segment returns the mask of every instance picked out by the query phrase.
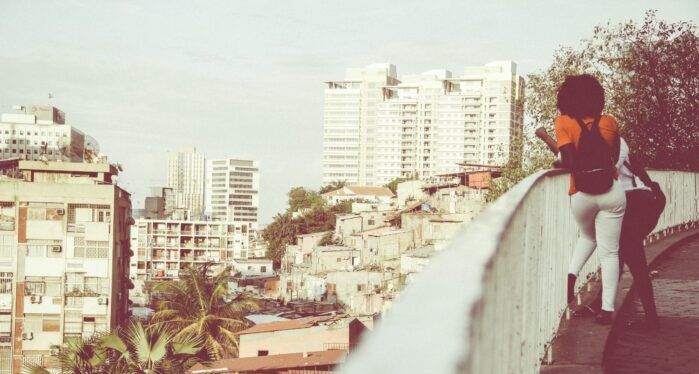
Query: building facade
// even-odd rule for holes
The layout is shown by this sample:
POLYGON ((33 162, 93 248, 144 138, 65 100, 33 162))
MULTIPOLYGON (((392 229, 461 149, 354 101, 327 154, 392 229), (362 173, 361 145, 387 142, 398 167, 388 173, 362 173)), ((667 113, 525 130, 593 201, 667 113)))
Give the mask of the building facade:
POLYGON ((131 273, 132 279, 140 281, 175 279, 179 277, 180 270, 197 264, 213 263, 225 266, 233 265, 233 259, 246 259, 252 256, 253 244, 255 237, 255 230, 248 224, 218 221, 183 221, 138 219, 131 229, 131 238, 134 255, 131 259, 131 273))
POLYGON ((343 179, 352 184, 383 185, 396 178, 422 178, 459 171, 461 164, 502 165, 510 156, 519 157, 513 145, 522 138, 524 81, 517 73, 516 64, 510 61, 497 61, 482 66, 466 67, 461 75, 454 77, 448 70, 432 70, 421 74, 404 76, 402 82, 395 79, 395 69, 385 84, 363 79, 329 82, 325 92, 324 149, 324 165, 323 184, 343 179))
POLYGON ((16 158, 26 160, 66 161, 70 162, 93 161, 98 158, 99 146, 95 140, 75 127, 65 123, 65 114, 57 108, 47 105, 30 105, 28 106, 14 106, 15 113, 5 113, 0 116, 0 159, 16 158))
POLYGON ((206 187, 205 210, 207 219, 218 221, 226 221, 247 224, 251 224, 253 228, 257 228, 258 220, 259 194, 260 178, 258 161, 231 159, 206 160, 206 187))
POLYGON ((107 164, 6 160, 0 166, 3 175, 0 179, 0 373, 19 373, 25 363, 50 364, 50 356, 55 355, 66 341, 84 339, 96 332, 107 332, 127 317, 129 257, 129 232, 131 204, 129 194, 111 182, 118 169, 107 164))
POLYGON ((189 148, 182 148, 172 152, 169 152, 167 182, 168 187, 172 188, 174 193, 176 208, 189 210, 192 219, 200 219, 203 213, 204 203, 205 163, 205 158, 203 153, 197 151, 196 148, 191 147, 189 148))
POLYGON ((323 185, 340 180, 356 185, 374 185, 374 147, 377 119, 376 112, 383 99, 383 87, 399 84, 394 65, 384 63, 370 65, 363 68, 351 68, 346 70, 345 80, 327 81, 324 93, 324 118, 323 185))

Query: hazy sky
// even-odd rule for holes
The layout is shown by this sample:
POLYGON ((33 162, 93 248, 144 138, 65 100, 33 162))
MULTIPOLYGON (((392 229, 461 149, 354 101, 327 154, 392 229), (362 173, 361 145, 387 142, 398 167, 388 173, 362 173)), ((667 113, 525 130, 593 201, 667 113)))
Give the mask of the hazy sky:
POLYGON ((13 104, 47 103, 47 93, 54 93, 51 103, 66 112, 67 121, 95 137, 112 162, 121 162, 125 169, 120 183, 134 195, 135 207, 140 207, 149 186, 165 185, 166 151, 183 146, 195 146, 209 157, 252 158, 261 162, 261 222, 266 223, 286 206, 286 192, 293 186, 317 187, 321 181, 323 80, 344 78, 345 67, 357 67, 376 62, 390 62, 397 65, 399 75, 443 67, 459 74, 465 65, 479 65, 494 60, 511 59, 518 63, 520 73, 533 72, 549 65, 553 51, 558 45, 578 45, 580 39, 590 36, 596 24, 642 18, 645 9, 656 8, 664 20, 696 20, 699 10, 698 0, 640 1, 571 1, 568 7, 561 1, 328 1, 240 1, 38 1, 0 0, 0 112, 8 112, 13 104))

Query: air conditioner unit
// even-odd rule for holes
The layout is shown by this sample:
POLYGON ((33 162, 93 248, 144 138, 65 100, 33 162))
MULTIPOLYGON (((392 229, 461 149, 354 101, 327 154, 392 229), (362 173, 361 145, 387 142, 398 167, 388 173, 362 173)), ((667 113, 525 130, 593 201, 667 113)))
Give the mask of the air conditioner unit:
POLYGON ((33 332, 24 332, 26 333, 22 333, 22 340, 33 340, 34 337, 33 332))
POLYGON ((108 298, 104 297, 99 297, 97 300, 98 305, 108 305, 108 298))
POLYGON ((53 356, 57 356, 60 352, 61 350, 61 346, 57 345, 51 345, 50 348, 50 355, 53 356))
POLYGON ((54 252, 58 253, 62 252, 62 246, 60 245, 52 245, 51 247, 51 251, 54 252))
POLYGON ((56 214, 59 215, 65 215, 65 209, 61 208, 57 209, 56 210, 56 214))
POLYGON ((32 295, 30 298, 30 302, 33 304, 37 304, 42 302, 42 296, 38 295, 32 295))

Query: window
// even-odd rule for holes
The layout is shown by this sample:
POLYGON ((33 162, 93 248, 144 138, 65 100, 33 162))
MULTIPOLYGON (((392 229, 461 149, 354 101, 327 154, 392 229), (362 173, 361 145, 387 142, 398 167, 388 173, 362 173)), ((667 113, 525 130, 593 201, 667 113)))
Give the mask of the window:
POLYGON ((269 354, 268 350, 258 350, 258 352, 257 356, 267 356, 269 354))
POLYGON ((14 273, 8 272, 0 272, 0 294, 12 294, 13 274, 14 273))
POLYGON ((25 294, 28 295, 39 295, 41 296, 45 294, 45 283, 43 282, 26 282, 25 285, 25 294))
POLYGON ((260 272, 264 272, 262 273, 266 272, 266 266, 261 266, 260 268, 260 272))
POLYGON ((42 331, 45 332, 60 332, 60 321, 59 317, 55 317, 51 318, 47 318, 42 321, 42 331))
POLYGON ((357 287, 357 291, 359 292, 363 292, 365 289, 365 285, 363 284, 358 284, 357 287))

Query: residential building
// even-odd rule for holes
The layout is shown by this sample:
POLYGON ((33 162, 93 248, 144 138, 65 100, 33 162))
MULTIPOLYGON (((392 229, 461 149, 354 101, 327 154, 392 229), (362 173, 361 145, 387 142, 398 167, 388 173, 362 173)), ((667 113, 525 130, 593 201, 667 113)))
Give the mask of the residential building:
POLYGON ((334 316, 319 316, 302 318, 285 321, 265 323, 256 325, 236 333, 239 337, 239 358, 251 357, 342 349, 347 350, 358 342, 361 334, 369 328, 373 328, 373 317, 366 317, 358 318, 334 316))
POLYGON ((324 93, 324 118, 323 185, 338 181, 345 181, 352 185, 374 185, 374 153, 377 118, 376 113, 383 98, 383 87, 396 85, 398 81, 395 66, 387 63, 367 65, 363 68, 347 68, 344 80, 327 81, 324 93))
POLYGON ((166 220, 138 219, 131 229, 132 244, 135 254, 131 260, 131 274, 134 279, 141 280, 162 280, 178 278, 180 270, 193 265, 212 262, 221 266, 233 265, 234 259, 246 259, 252 250, 251 245, 255 238, 255 231, 246 224, 218 221, 188 221, 166 220))
POLYGON ((176 208, 188 210, 190 212, 192 219, 197 220, 201 219, 203 213, 204 203, 205 168, 205 158, 203 153, 199 152, 193 147, 185 147, 168 153, 168 163, 167 186, 173 189, 176 208))
POLYGON ((233 273, 240 273, 240 276, 244 278, 249 277, 268 277, 274 275, 273 266, 273 261, 268 259, 248 259, 241 258, 232 260, 233 273))
POLYGON ((349 351, 342 349, 333 349, 324 351, 293 353, 264 356, 227 359, 218 360, 208 365, 197 364, 189 371, 193 374, 237 374, 260 373, 306 373, 321 374, 332 373, 335 367, 345 362, 349 351))
POLYGON ((353 200, 359 200, 374 203, 391 204, 391 201, 394 196, 393 192, 389 188, 385 187, 353 186, 348 185, 322 194, 322 196, 329 204, 333 205, 341 202, 353 200))
POLYGON ((15 113, 5 113, 0 116, 0 159, 16 158, 26 160, 69 161, 69 162, 96 161, 99 153, 99 146, 95 140, 74 126, 65 123, 65 114, 57 108, 49 105, 29 105, 27 106, 14 106, 15 113))
POLYGON ((119 172, 115 166, 104 163, 75 163, 67 162, 6 160, 0 162, 0 254, 0 373, 20 373, 23 363, 49 363, 49 356, 54 355, 70 340, 82 340, 97 332, 107 332, 127 317, 127 288, 132 287, 129 278, 129 231, 131 207, 130 195, 111 181, 119 172))
POLYGON ((175 210, 176 201, 173 189, 168 187, 155 187, 151 189, 151 196, 147 196, 144 201, 144 208, 142 213, 136 218, 159 219, 173 219, 173 214, 175 210))
POLYGON ((524 79, 517 74, 516 64, 511 61, 495 61, 482 66, 465 67, 462 74, 456 77, 448 70, 431 70, 421 74, 404 76, 401 82, 393 74, 386 84, 372 83, 380 88, 380 94, 373 91, 366 101, 360 99, 371 84, 359 78, 353 81, 329 82, 325 94, 326 106, 324 128, 324 184, 337 180, 345 180, 352 185, 383 185, 397 178, 422 178, 459 171, 461 163, 501 165, 510 157, 520 157, 514 146, 521 138, 523 122, 524 79))
POLYGON ((226 221, 240 223, 251 223, 253 228, 257 228, 258 222, 259 194, 260 178, 258 161, 231 159, 206 160, 206 175, 205 212, 208 219, 219 221, 226 221))

